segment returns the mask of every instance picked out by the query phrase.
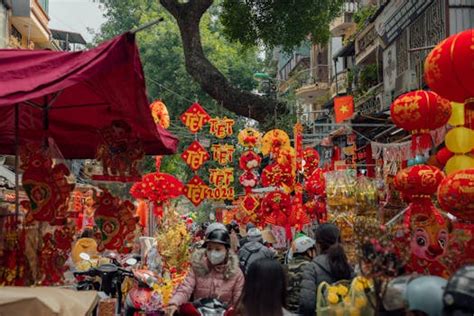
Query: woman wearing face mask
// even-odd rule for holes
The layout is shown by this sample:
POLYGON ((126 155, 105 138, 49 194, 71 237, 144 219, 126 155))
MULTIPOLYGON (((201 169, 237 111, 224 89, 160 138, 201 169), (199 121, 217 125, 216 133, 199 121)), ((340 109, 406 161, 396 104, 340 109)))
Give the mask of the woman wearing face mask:
POLYGON ((195 301, 200 299, 209 298, 214 298, 219 300, 229 306, 234 306, 238 303, 244 284, 244 277, 242 272, 239 267, 239 261, 237 257, 230 249, 230 238, 229 233, 224 229, 218 228, 207 233, 205 241, 205 248, 197 250, 193 253, 191 263, 192 267, 185 280, 178 288, 171 300, 167 311, 167 315, 173 315, 179 308, 183 304, 189 302, 191 298, 195 301))

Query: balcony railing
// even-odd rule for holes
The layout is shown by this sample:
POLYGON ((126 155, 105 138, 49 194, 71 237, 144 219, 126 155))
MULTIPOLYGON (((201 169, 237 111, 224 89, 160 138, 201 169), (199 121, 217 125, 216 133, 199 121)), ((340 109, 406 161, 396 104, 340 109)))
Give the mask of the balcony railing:
POLYGON ((342 9, 340 15, 333 20, 330 24, 330 32, 335 36, 340 36, 346 32, 350 27, 355 27, 355 23, 353 17, 354 13, 358 10, 358 3, 355 1, 344 1, 342 9))

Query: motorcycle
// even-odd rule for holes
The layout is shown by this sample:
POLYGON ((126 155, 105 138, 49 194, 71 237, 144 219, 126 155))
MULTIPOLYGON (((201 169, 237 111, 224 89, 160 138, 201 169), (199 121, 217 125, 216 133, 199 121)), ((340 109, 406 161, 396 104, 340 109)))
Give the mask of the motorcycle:
POLYGON ((184 304, 180 309, 180 315, 189 316, 233 316, 235 312, 234 308, 229 308, 223 303, 216 299, 201 299, 192 303, 184 304))
MULTIPOLYGON (((105 263, 95 267, 91 266, 87 271, 77 271, 73 272, 74 276, 77 278, 84 276, 90 277, 86 279, 79 281, 77 288, 79 290, 89 290, 91 289, 103 292, 110 297, 117 298, 117 305, 116 312, 120 314, 122 307, 122 296, 121 285, 126 276, 133 277, 133 273, 120 267, 116 264, 112 263, 105 263), (100 282, 95 281, 97 276, 100 278, 100 282)), ((85 253, 81 253, 80 256, 82 260, 90 261, 90 256, 85 253)), ((136 259, 130 258, 128 262, 132 265, 136 263, 136 259), (135 259, 135 263, 131 261, 135 259)))
POLYGON ((128 293, 125 300, 125 316, 131 316, 144 314, 147 315, 160 315, 162 304, 162 299, 153 289, 154 285, 158 283, 158 278, 154 273, 148 270, 141 269, 133 271, 134 279, 134 284, 132 288, 128 293))

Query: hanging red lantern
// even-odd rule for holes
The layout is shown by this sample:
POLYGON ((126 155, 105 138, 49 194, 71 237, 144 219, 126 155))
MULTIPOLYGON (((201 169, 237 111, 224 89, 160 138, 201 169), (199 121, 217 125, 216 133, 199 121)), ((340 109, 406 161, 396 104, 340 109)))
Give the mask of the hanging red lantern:
POLYGON ((458 171, 446 177, 441 183, 438 190, 438 200, 441 207, 446 211, 451 213, 460 219, 467 221, 474 222, 474 169, 466 169, 464 170, 458 171))
POLYGON ((431 137, 429 131, 442 127, 447 123, 451 115, 451 106, 448 100, 442 98, 435 93, 430 91, 419 90, 407 93, 400 96, 393 102, 390 109, 392 121, 399 127, 412 133, 412 150, 422 149, 422 150, 430 148, 432 144, 431 137))
POLYGON ((412 201, 415 199, 429 198, 436 192, 439 185, 444 178, 444 175, 442 171, 435 167, 426 165, 416 165, 399 171, 395 178, 394 184, 396 189, 401 192, 405 200, 412 201))
POLYGON ((449 37, 437 45, 430 53, 425 60, 424 73, 426 82, 431 89, 443 97, 452 101, 460 103, 466 103, 466 125, 474 129, 474 69, 471 64, 474 59, 474 51, 472 48, 474 44, 474 29, 470 29, 449 37))

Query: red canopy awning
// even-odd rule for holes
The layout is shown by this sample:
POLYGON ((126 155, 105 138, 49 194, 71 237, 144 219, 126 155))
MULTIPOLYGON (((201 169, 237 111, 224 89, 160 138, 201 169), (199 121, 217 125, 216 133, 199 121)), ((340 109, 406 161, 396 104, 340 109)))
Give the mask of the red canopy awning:
POLYGON ((109 125, 115 120, 125 120, 142 141, 147 154, 154 155, 173 154, 176 150, 178 139, 169 132, 155 125, 149 109, 143 72, 134 34, 126 33, 87 51, 73 52, 14 50, 0 50, 0 154, 15 154, 15 107, 18 103, 19 115, 19 139, 21 144, 33 139, 41 139, 45 134, 53 138, 65 158, 75 159, 94 158, 100 139, 98 130, 109 125))

